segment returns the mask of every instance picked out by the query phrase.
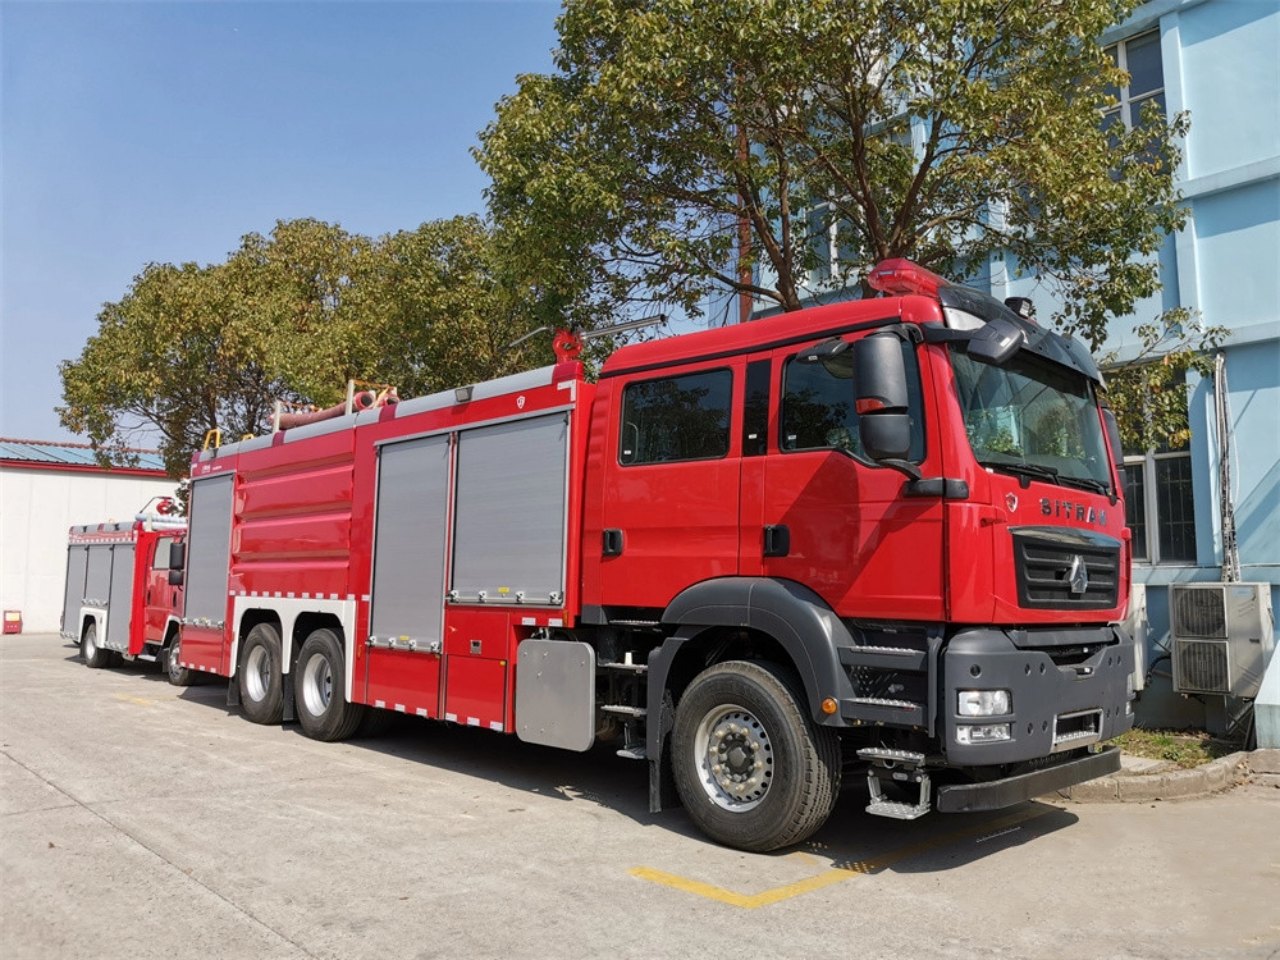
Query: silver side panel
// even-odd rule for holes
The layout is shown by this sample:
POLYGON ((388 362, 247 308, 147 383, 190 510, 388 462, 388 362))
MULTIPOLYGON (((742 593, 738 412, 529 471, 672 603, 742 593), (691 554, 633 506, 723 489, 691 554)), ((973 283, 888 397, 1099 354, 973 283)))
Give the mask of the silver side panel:
POLYGON ((113 650, 128 651, 132 606, 131 601, 135 548, 134 544, 117 544, 112 547, 112 566, 106 637, 103 645, 113 650))
POLYGON ((441 645, 450 466, 450 441, 447 435, 386 444, 379 448, 377 502, 369 636, 381 641, 394 637, 416 641, 415 649, 426 652, 441 645))
POLYGON ((568 414, 558 413, 468 430, 459 435, 453 576, 451 586, 455 599, 466 602, 558 604, 564 596, 568 414))
POLYGON ((62 632, 79 636, 80 626, 78 619, 82 601, 87 596, 85 592, 89 547, 80 545, 68 545, 62 621, 62 632))
POLYGON ((186 621, 199 620, 222 626, 227 608, 232 502, 234 475, 224 474, 192 481, 191 505, 186 564, 184 611, 186 621))
POLYGON ((84 606, 103 607, 108 606, 111 584, 111 545, 95 544, 88 547, 88 562, 84 596, 82 600, 84 606))
POLYGON ((580 642, 528 639, 520 644, 518 651, 515 710, 516 733, 521 740, 576 751, 586 751, 595 740, 595 651, 589 644, 580 642))

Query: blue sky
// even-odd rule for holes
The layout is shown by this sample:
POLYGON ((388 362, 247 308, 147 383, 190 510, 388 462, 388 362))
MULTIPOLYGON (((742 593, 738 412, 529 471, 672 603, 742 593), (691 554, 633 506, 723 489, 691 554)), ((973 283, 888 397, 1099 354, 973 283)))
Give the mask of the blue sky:
POLYGON ((0 55, 3 231, 0 241, 0 436, 70 440, 53 411, 61 399, 57 362, 78 356, 102 304, 119 298, 146 262, 221 261, 247 231, 269 232, 276 219, 314 216, 371 236, 417 225, 425 220, 482 210, 485 179, 468 153, 501 95, 514 91, 517 74, 550 69, 558 4, 549 2, 33 3, 0 0, 0 55))

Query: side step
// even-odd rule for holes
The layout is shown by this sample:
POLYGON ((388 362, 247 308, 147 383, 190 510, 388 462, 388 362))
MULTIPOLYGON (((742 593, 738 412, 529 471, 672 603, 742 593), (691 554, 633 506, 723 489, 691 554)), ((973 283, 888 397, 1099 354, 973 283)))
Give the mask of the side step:
POLYGON ((870 802, 866 808, 867 814, 902 820, 913 820, 924 816, 932 810, 932 790, 930 776, 923 768, 925 755, 918 752, 875 747, 860 748, 857 752, 859 758, 873 761, 867 772, 867 780, 870 802), (916 803, 888 800, 882 787, 885 781, 917 784, 919 791, 916 803))

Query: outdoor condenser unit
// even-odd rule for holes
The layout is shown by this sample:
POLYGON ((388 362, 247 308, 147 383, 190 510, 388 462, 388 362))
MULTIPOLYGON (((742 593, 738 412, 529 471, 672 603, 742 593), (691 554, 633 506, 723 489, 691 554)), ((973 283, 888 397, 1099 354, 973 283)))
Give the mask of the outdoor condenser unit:
POLYGON ((1257 583, 1192 583, 1171 585, 1169 593, 1174 691, 1181 693, 1212 694, 1248 699, 1255 697, 1274 644, 1270 585, 1257 583))

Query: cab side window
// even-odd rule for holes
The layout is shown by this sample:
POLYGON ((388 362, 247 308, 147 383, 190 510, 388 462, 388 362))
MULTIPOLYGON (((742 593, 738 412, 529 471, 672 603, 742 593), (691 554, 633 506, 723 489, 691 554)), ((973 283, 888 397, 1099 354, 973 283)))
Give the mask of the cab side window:
POLYGON ((619 451, 619 461, 622 466, 721 458, 728 454, 730 442, 730 408, 732 392, 732 376, 729 370, 712 370, 627 384, 624 391, 619 451))
MULTIPOLYGON (((862 460, 866 460, 859 436, 858 417, 854 404, 852 352, 847 351, 818 363, 803 363, 793 355, 784 365, 780 423, 779 449, 785 452, 828 449, 844 451, 862 460)), ((910 460, 921 462, 925 454, 921 389, 918 366, 913 346, 905 340, 902 345, 908 373, 908 410, 912 428, 910 460)))
POLYGON ((173 542, 173 538, 160 538, 156 543, 154 558, 152 565, 152 570, 168 570, 170 566, 170 552, 173 542))

